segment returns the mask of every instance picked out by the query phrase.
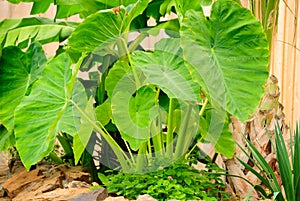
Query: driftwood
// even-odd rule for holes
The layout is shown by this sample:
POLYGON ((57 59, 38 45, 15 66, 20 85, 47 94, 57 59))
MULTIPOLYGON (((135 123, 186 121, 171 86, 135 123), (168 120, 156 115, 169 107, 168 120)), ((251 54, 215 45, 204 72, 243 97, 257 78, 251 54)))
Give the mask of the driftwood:
POLYGON ((85 194, 90 193, 90 182, 89 173, 84 170, 80 167, 71 167, 64 165, 55 166, 49 163, 39 163, 35 169, 28 172, 24 167, 17 168, 17 172, 13 173, 11 177, 5 181, 2 185, 2 189, 4 190, 4 195, 0 196, 5 198, 0 198, 1 199, 5 199, 9 198, 10 200, 17 201, 42 200, 47 201, 45 200, 53 201, 58 200, 63 201, 72 200, 85 194))
MULTIPOLYGON (((248 150, 244 139, 242 135, 244 134, 254 145, 270 165, 276 174, 279 175, 277 163, 275 155, 275 151, 271 145, 270 138, 274 140, 276 120, 282 128, 283 134, 285 139, 289 138, 288 128, 284 121, 285 117, 283 111, 283 107, 279 102, 279 88, 277 84, 277 79, 275 76, 271 76, 268 81, 265 88, 265 93, 257 110, 257 111, 249 121, 243 123, 233 117, 232 118, 231 129, 233 133, 233 138, 243 149, 248 150)), ((246 169, 244 167, 237 159, 238 158, 251 165, 249 159, 237 145, 233 159, 229 159, 223 158, 223 161, 227 169, 230 174, 237 174, 242 177, 248 179, 253 184, 261 184, 261 181, 256 176, 246 169)), ((242 179, 231 177, 227 177, 227 180, 233 192, 238 196, 237 200, 247 197, 252 190, 252 200, 258 200, 259 195, 252 188, 247 182, 242 179)), ((278 176, 279 183, 281 183, 280 178, 278 176)))

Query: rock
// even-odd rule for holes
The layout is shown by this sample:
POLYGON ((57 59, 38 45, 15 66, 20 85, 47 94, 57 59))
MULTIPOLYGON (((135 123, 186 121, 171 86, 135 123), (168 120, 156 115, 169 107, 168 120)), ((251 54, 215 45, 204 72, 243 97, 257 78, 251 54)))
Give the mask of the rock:
POLYGON ((98 189, 102 191, 100 192, 102 193, 98 194, 97 199, 97 201, 101 201, 105 200, 108 196, 108 192, 107 189, 103 189, 105 188, 101 189, 98 189))
POLYGON ((151 196, 147 194, 143 194, 145 195, 139 195, 137 200, 142 201, 158 201, 155 199, 151 196))
POLYGON ((130 201, 122 196, 120 196, 118 197, 108 197, 103 201, 130 201))
POLYGON ((50 201, 68 201, 72 200, 78 196, 78 194, 82 194, 90 192, 89 188, 79 188, 65 189, 61 189, 59 188, 52 191, 34 196, 35 197, 30 197, 30 194, 26 194, 21 197, 20 195, 11 201, 33 201, 37 200, 50 201), (27 197, 24 196, 29 196, 27 197), (20 199, 17 199, 18 198, 20 199), (27 199, 24 199, 25 198, 27 199))
POLYGON ((100 188, 102 189, 96 189, 88 193, 82 194, 71 200, 74 201, 101 201, 105 200, 108 196, 108 193, 106 189, 104 188, 100 188))

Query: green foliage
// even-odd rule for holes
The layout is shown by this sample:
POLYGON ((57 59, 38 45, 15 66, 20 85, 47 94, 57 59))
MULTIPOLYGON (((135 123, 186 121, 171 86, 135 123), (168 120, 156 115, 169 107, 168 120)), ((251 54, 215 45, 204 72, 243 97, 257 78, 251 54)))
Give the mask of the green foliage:
POLYGON ((26 53, 22 52, 18 47, 14 47, 12 46, 4 49, 2 53, 2 58, 0 62, 0 77, 1 83, 7 83, 5 84, 1 84, 0 89, 1 96, 0 103, 0 118, 3 124, 10 133, 13 129, 14 121, 14 111, 31 88, 33 83, 38 79, 46 64, 46 58, 40 44, 34 43, 28 48, 26 53))
POLYGON ((85 106, 85 101, 83 97, 85 96, 84 89, 81 84, 77 83, 73 94, 73 88, 70 89, 68 85, 73 83, 69 83, 71 80, 71 61, 67 54, 62 54, 51 61, 45 68, 41 75, 41 77, 32 88, 31 93, 23 99, 16 109, 15 114, 15 126, 16 145, 23 163, 28 170, 31 165, 36 163, 51 152, 53 148, 57 131, 63 131, 72 134, 76 131, 76 127, 79 123, 78 112, 69 104, 69 100, 79 98, 80 103, 85 106), (66 124, 62 121, 66 121, 70 124, 66 124), (31 151, 34 146, 34 152, 31 151), (29 143, 32 146, 28 146, 29 143))
POLYGON ((217 173, 224 172, 214 164, 207 164, 208 171, 201 170, 201 171, 195 169, 187 164, 188 161, 180 159, 169 167, 161 168, 157 171, 145 174, 128 174, 120 172, 116 174, 110 174, 106 178, 101 175, 102 181, 106 186, 109 192, 113 194, 122 195, 129 199, 135 199, 142 194, 148 194, 158 200, 168 200, 172 199, 183 200, 197 200, 216 201, 222 199, 226 200, 230 197, 224 191, 225 185, 220 177, 217 173))
POLYGON ((241 8, 238 4, 227 1, 218 1, 213 4, 209 20, 205 17, 203 13, 192 10, 187 11, 181 29, 181 42, 185 58, 191 65, 189 66, 195 79, 204 89, 216 103, 222 106, 226 99, 226 110, 233 115, 244 121, 250 116, 258 104, 261 97, 256 94, 263 94, 263 86, 268 76, 268 71, 267 71, 269 59, 268 44, 266 39, 262 31, 261 25, 251 14, 247 9, 241 8), (255 82, 248 80, 249 77, 253 78, 255 82), (235 76, 234 80, 230 79, 235 76), (235 17, 236 13, 240 13, 235 17))
MULTIPOLYGON (((256 107, 263 92, 263 85, 267 78, 268 54, 267 43, 260 24, 249 11, 230 0, 219 0, 213 3, 210 19, 204 17, 199 0, 188 1, 176 0, 163 1, 157 0, 129 0, 125 1, 79 0, 38 1, 30 0, 24 2, 34 2, 32 13, 44 12, 52 2, 58 7, 56 18, 65 17, 78 13, 85 18, 81 24, 42 18, 6 19, 0 22, 0 42, 1 46, 0 77, 1 81, 0 120, 5 128, 1 129, 1 146, 14 145, 14 141, 21 158, 27 169, 44 157, 51 156, 56 136, 60 140, 68 155, 75 156, 75 163, 79 163, 93 131, 99 133, 102 139, 107 142, 117 158, 118 165, 124 172, 142 172, 157 157, 167 156, 168 160, 175 160, 186 154, 195 136, 199 133, 203 140, 215 144, 216 151, 229 157, 233 155, 233 141, 228 128, 228 114, 236 116, 243 121, 247 120, 256 107), (169 37, 157 42, 153 51, 146 51, 140 47, 141 42, 150 34, 157 35, 161 29, 170 29, 165 31, 169 37), (68 39, 51 58, 45 58, 41 44, 57 41, 62 42, 68 39), (159 21, 160 17, 172 11, 176 13, 180 18, 163 22, 159 21), (157 25, 151 28, 146 24, 151 15, 156 19, 157 25), (78 78, 79 71, 90 74, 88 79, 78 78), (137 37, 129 40, 131 31, 135 32, 137 37), (141 30, 136 27, 146 28, 141 30), (28 47, 27 51, 21 50, 28 47)), ((205 5, 210 1, 202 1, 205 5)))
MULTIPOLYGON (((77 51, 96 52, 104 48, 110 49, 111 53, 113 50, 114 44, 118 42, 122 43, 119 38, 122 34, 126 34, 129 30, 131 21, 144 11, 147 6, 148 0, 139 0, 133 7, 129 6, 125 8, 121 6, 119 11, 109 10, 104 10, 100 12, 94 14, 90 16, 82 23, 79 26, 69 39, 69 45, 77 51)), ((120 54, 119 56, 122 56, 126 53, 119 50, 120 54)))
MULTIPOLYGON (((296 201, 300 200, 299 194, 300 164, 299 144, 300 142, 299 132, 300 128, 300 124, 298 122, 294 133, 293 144, 288 145, 291 147, 291 162, 288 153, 288 148, 284 139, 283 134, 280 127, 277 122, 275 129, 275 135, 276 155, 278 163, 280 176, 281 178, 284 191, 283 191, 278 182, 275 174, 272 169, 269 165, 264 158, 250 141, 246 139, 247 145, 249 148, 250 152, 255 160, 251 160, 254 164, 259 170, 259 172, 241 160, 239 160, 244 166, 261 180, 264 186, 254 186, 261 194, 263 196, 267 198, 271 198, 281 201, 287 200, 296 201), (265 186, 272 192, 268 195, 264 187, 265 186)), ((247 154, 247 156, 251 159, 244 149, 243 151, 247 154)), ((291 137, 292 140, 292 134, 291 137)))
POLYGON ((70 36, 74 29, 77 25, 77 23, 59 22, 56 23, 49 19, 37 17, 32 18, 14 19, 6 19, 0 22, 0 52, 4 46, 5 47, 9 46, 16 45, 22 48, 27 47, 28 43, 35 41, 45 44, 51 42, 57 41, 61 42, 70 36))
MULTIPOLYGON (((81 119, 81 123, 79 128, 78 133, 75 134, 73 140, 73 144, 74 154, 75 164, 79 164, 78 163, 88 143, 94 128, 93 127, 93 126, 86 118, 82 117, 81 119)), ((93 111, 93 103, 92 105, 93 100, 91 97, 84 110, 84 112, 87 114, 94 114, 93 111)), ((94 123, 95 119, 95 116, 90 116, 91 119, 94 123)))

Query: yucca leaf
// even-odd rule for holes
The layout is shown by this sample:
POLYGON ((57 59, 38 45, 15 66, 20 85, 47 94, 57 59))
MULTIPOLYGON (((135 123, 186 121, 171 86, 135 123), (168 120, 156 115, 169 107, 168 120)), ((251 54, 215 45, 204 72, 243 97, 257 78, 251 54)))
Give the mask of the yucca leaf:
POLYGON ((296 193, 296 195, 295 196, 297 201, 300 201, 300 136, 299 134, 300 126, 299 122, 297 122, 295 131, 294 132, 294 147, 293 160, 293 164, 294 182, 294 190, 296 193))
POLYGON ((282 183, 285 191, 286 197, 286 199, 290 201, 294 201, 295 199, 294 184, 292 176, 292 171, 288 154, 282 132, 278 123, 279 122, 277 122, 275 130, 276 154, 277 158, 278 161, 280 174, 282 179, 282 183))
MULTIPOLYGON (((257 161, 263 170, 268 176, 270 178, 276 179, 276 176, 274 174, 272 169, 264 158, 256 148, 249 140, 245 138, 247 143, 247 145, 253 156, 257 161)), ((278 188, 280 188, 278 182, 277 184, 278 188)))
POLYGON ((264 185, 266 185, 270 190, 271 188, 271 187, 268 181, 262 176, 261 176, 259 172, 258 172, 253 168, 249 165, 240 159, 238 157, 237 159, 244 167, 245 165, 245 168, 251 172, 261 180, 264 185))
POLYGON ((271 195, 267 195, 267 194, 263 187, 258 185, 256 185, 255 184, 254 189, 261 193, 261 195, 265 198, 269 198, 270 196, 271 195))
MULTIPOLYGON (((248 157, 260 170, 264 172, 267 178, 266 179, 259 173, 250 166, 244 162, 239 159, 238 159, 245 167, 259 178, 275 195, 275 192, 281 192, 281 188, 280 187, 276 177, 272 169, 264 158, 252 143, 244 136, 245 139, 248 147, 252 155, 256 161, 254 161, 246 151, 240 146, 241 149, 248 157)), ((278 196, 277 200, 280 201, 284 201, 284 199, 282 195, 282 192, 278 196)))
POLYGON ((259 164, 250 156, 251 155, 247 153, 247 152, 241 145, 237 144, 239 147, 248 158, 253 164, 255 164, 260 171, 263 171, 262 167, 259 165, 261 164, 259 164))

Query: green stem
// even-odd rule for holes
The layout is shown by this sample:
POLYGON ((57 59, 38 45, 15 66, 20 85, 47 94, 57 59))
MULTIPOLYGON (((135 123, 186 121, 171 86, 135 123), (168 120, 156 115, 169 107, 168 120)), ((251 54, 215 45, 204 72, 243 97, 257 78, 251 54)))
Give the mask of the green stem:
POLYGON ((141 84, 139 79, 138 76, 137 72, 133 64, 130 54, 130 52, 124 39, 122 37, 121 41, 122 39, 122 45, 120 45, 117 47, 122 46, 123 46, 122 49, 124 48, 125 51, 130 65, 131 67, 132 72, 136 83, 136 87, 137 89, 140 88, 141 84))
POLYGON ((104 70, 103 71, 100 77, 99 77, 97 90, 96 93, 96 97, 95 97, 97 104, 103 104, 106 98, 105 87, 105 83, 108 71, 109 66, 111 61, 111 57, 112 56, 108 55, 104 57, 103 60, 102 66, 104 70))
POLYGON ((71 145, 66 137, 65 136, 64 137, 61 133, 57 135, 57 138, 61 145, 66 155, 71 156, 73 154, 73 150, 71 145))
POLYGON ((166 147, 167 150, 166 150, 168 158, 170 158, 171 160, 173 153, 173 138, 174 124, 173 119, 174 121, 174 99, 170 97, 169 106, 168 120, 167 129, 166 147))
POLYGON ((72 75, 71 80, 67 87, 68 87, 67 96, 70 99, 72 95, 72 94, 76 79, 77 79, 77 75, 82 63, 83 63, 84 60, 87 55, 86 53, 82 53, 82 55, 79 59, 75 66, 75 67, 72 72, 72 75))
POLYGON ((175 159, 179 158, 180 157, 184 154, 185 150, 185 145, 190 142, 184 142, 186 141, 185 136, 186 138, 186 132, 188 128, 189 120, 191 114, 192 108, 192 107, 189 103, 188 108, 188 110, 185 116, 184 115, 183 126, 180 125, 180 128, 178 134, 178 138, 175 150, 175 159))
POLYGON ((199 113, 199 117, 203 116, 205 110, 208 103, 208 98, 205 98, 205 100, 203 104, 199 113))
MULTIPOLYGON (((205 100, 203 104, 199 113, 199 117, 203 116, 205 110, 208 104, 208 98, 205 98, 205 100)), ((188 157, 197 146, 198 143, 201 142, 202 138, 202 136, 195 144, 190 151, 186 154, 185 158, 189 158, 188 157)))
POLYGON ((186 154, 185 158, 187 159, 189 156, 197 146, 199 142, 201 142, 203 138, 202 137, 198 140, 197 141, 190 151, 186 154))
POLYGON ((133 52, 140 44, 148 35, 148 33, 144 32, 143 32, 130 44, 128 50, 129 48, 129 52, 133 52))
POLYGON ((153 158, 152 152, 152 148, 151 141, 150 138, 147 142, 147 148, 148 148, 147 152, 148 166, 151 166, 152 162, 152 156, 153 158))
MULTIPOLYGON (((162 123, 161 121, 160 114, 157 119, 156 125, 153 125, 156 127, 152 130, 156 130, 157 126, 159 129, 159 133, 153 133, 156 135, 152 137, 152 140, 154 148, 155 153, 159 156, 163 156, 163 146, 162 131, 161 127, 162 123)), ((158 111, 159 109, 159 98, 160 90, 158 87, 155 99, 156 104, 158 107, 158 111)))
POLYGON ((130 161, 128 157, 122 149, 117 143, 109 134, 104 128, 104 126, 99 122, 98 121, 99 126, 97 125, 95 121, 91 120, 84 111, 82 111, 80 107, 72 100, 69 101, 76 107, 76 108, 83 117, 93 126, 96 131, 100 133, 103 138, 107 141, 115 153, 124 171, 128 171, 129 168, 127 162, 129 162, 130 161), (105 130, 102 130, 103 129, 105 130))
POLYGON ((132 164, 135 165, 136 165, 133 155, 127 141, 125 139, 124 142, 129 153, 132 160, 132 164))
POLYGON ((146 157, 147 147, 147 142, 143 143, 139 149, 137 157, 136 168, 137 172, 140 173, 141 173, 146 165, 146 159, 145 155, 146 157))
POLYGON ((48 156, 52 161, 58 164, 63 164, 63 162, 61 158, 57 156, 54 152, 50 152, 50 154, 48 156))

